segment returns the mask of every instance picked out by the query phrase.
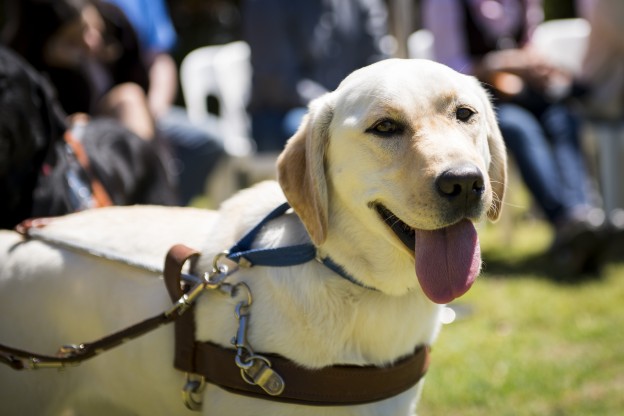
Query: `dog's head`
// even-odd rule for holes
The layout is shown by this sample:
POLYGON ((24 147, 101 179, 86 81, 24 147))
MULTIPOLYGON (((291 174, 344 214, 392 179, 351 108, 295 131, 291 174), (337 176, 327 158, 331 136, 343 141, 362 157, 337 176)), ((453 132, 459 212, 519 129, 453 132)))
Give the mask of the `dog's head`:
POLYGON ((336 233, 350 232, 342 227, 333 227, 334 222, 357 224, 378 243, 382 241, 416 261, 416 273, 425 292, 432 300, 443 303, 465 292, 480 269, 478 241, 472 223, 486 216, 493 220, 499 218, 506 180, 506 152, 489 98, 477 80, 430 61, 393 59, 380 62, 354 72, 334 91, 313 102, 301 127, 288 143, 278 162, 279 182, 288 200, 301 218, 315 244, 320 247, 336 233), (436 283, 441 268, 448 268, 449 288, 436 283))

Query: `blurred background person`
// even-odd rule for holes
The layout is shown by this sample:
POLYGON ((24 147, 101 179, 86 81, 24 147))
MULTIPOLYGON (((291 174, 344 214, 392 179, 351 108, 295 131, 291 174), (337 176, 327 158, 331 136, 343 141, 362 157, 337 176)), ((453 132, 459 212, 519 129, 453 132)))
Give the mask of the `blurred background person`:
POLYGON ((104 0, 115 5, 123 11, 137 33, 143 61, 148 70, 149 80, 149 88, 147 92, 148 105, 155 119, 157 130, 162 133, 177 159, 178 185, 182 205, 188 204, 193 197, 200 195, 205 191, 206 180, 213 171, 219 160, 225 156, 223 146, 215 126, 209 125, 197 126, 189 120, 184 108, 174 105, 178 92, 178 67, 171 54, 177 43, 177 35, 165 0, 104 0))
POLYGON ((433 33, 435 59, 459 71, 476 76, 489 87, 493 95, 500 127, 507 145, 531 194, 554 229, 554 239, 550 251, 552 258, 566 274, 589 271, 596 266, 596 258, 602 242, 600 230, 605 215, 595 207, 591 197, 590 180, 579 141, 579 120, 560 99, 560 91, 565 90, 572 81, 570 76, 552 65, 531 47, 531 37, 536 25, 544 19, 541 0, 422 0, 422 25, 433 33))
POLYGON ((146 68, 140 58, 139 46, 131 26, 120 11, 115 7, 88 0, 12 0, 3 37, 6 44, 22 56, 36 69, 50 80, 66 113, 70 114, 81 112, 93 115, 108 115, 116 118, 145 140, 153 140, 155 133, 153 122, 145 96, 149 81, 146 68))
POLYGON ((624 187, 622 180, 624 161, 624 2, 619 0, 577 0, 577 6, 582 17, 586 18, 591 28, 585 58, 582 66, 579 82, 584 90, 584 94, 580 98, 584 114, 588 118, 590 130, 596 133, 598 140, 598 167, 607 217, 613 234, 621 234, 624 229, 624 187))
POLYGON ((0 104, 3 110, 0 114, 0 197, 3 201, 0 205, 0 228, 11 228, 31 215, 34 202, 34 193, 42 167, 53 141, 62 136, 66 126, 62 109, 55 99, 52 87, 31 67, 25 61, 8 49, 0 45, 0 104))
POLYGON ((258 151, 280 151, 288 138, 296 131, 309 101, 336 88, 341 80, 354 70, 388 56, 382 49, 382 41, 388 33, 387 21, 388 15, 384 0, 312 0, 302 1, 280 0, 243 0, 241 6, 243 25, 243 39, 250 45, 253 73, 251 97, 249 108, 252 126, 252 137, 256 141, 258 151))
POLYGON ((587 19, 591 28, 586 55, 583 64, 580 80, 589 91, 585 98, 588 111, 590 116, 610 120, 624 121, 624 2, 616 0, 577 0, 581 16, 587 19))
POLYGON ((0 228, 11 228, 27 218, 57 216, 89 208, 113 205, 150 204, 174 205, 176 195, 169 185, 164 168, 151 143, 140 138, 112 118, 87 120, 83 117, 73 120, 66 116, 56 98, 54 90, 47 80, 19 56, 0 44, 0 106, 3 110, 0 114, 0 201, 0 228))
MULTIPOLYGON (((170 109, 177 89, 177 69, 174 62, 156 46, 143 45, 125 13, 114 4, 92 0, 21 0, 14 2, 9 14, 8 24, 3 34, 5 41, 47 77, 55 87, 62 105, 67 113, 83 112, 92 115, 113 117, 157 148, 173 185, 179 189, 178 205, 186 205, 196 195, 203 193, 206 177, 223 154, 222 145, 204 130, 195 127, 170 109)), ((157 24, 158 16, 167 16, 163 3, 150 2, 141 9, 146 23, 154 26, 154 38, 162 43, 162 48, 169 47, 175 42, 175 32, 167 19, 169 26, 157 24)))

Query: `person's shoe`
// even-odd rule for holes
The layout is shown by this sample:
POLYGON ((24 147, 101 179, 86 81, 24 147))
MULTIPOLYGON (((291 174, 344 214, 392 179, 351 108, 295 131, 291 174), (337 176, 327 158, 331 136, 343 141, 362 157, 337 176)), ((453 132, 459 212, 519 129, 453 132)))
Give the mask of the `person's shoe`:
POLYGON ((605 230, 605 216, 601 210, 588 210, 584 217, 576 216, 558 224, 554 241, 549 251, 549 256, 555 267, 555 274, 562 280, 574 281, 582 275, 598 275, 602 267, 602 256, 605 250, 606 235, 605 230))
POLYGON ((616 209, 609 213, 606 224, 606 234, 607 256, 609 260, 624 261, 624 209, 616 209))

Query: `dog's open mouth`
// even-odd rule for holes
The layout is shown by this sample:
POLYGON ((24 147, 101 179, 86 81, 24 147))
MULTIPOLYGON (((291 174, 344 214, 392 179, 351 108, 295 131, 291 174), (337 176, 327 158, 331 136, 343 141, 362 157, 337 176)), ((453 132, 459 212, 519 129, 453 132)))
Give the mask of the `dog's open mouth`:
POLYGON ((415 230, 404 222, 391 211, 381 204, 375 204, 375 208, 382 219, 408 249, 413 252, 415 247, 415 230))
POLYGON ((399 239, 414 255, 416 276, 425 295, 435 303, 447 303, 464 294, 471 286, 480 270, 481 262, 479 243, 475 227, 470 220, 464 219, 445 227, 433 230, 423 230, 410 227, 387 208, 378 202, 374 206, 380 217, 399 239))

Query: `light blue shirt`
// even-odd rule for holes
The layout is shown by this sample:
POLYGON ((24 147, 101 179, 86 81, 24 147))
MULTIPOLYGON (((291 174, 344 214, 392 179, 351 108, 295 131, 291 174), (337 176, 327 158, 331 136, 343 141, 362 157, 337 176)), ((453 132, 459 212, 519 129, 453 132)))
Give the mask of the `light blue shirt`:
POLYGON ((104 0, 119 7, 125 14, 137 33, 141 46, 148 52, 154 53, 169 52, 173 49, 177 41, 177 35, 164 0, 104 0))

